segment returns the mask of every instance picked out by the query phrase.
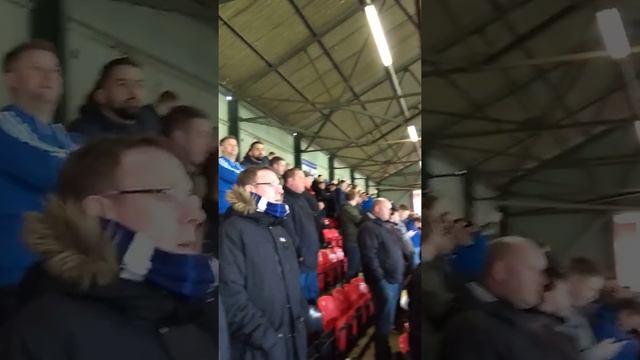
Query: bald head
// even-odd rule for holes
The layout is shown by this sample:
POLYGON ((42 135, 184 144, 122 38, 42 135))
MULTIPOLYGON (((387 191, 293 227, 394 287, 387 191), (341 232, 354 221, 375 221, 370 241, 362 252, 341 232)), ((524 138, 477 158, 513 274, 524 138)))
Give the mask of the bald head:
POLYGON ((510 303, 515 307, 521 309, 527 309, 538 305, 541 301, 546 280, 544 272, 547 266, 547 262, 544 252, 534 241, 525 238, 514 236, 510 236, 497 239, 490 244, 484 276, 484 284, 494 295, 510 303))
POLYGON ((372 210, 373 215, 383 221, 387 221, 390 219, 391 211, 391 202, 384 198, 379 198, 374 200, 372 210))

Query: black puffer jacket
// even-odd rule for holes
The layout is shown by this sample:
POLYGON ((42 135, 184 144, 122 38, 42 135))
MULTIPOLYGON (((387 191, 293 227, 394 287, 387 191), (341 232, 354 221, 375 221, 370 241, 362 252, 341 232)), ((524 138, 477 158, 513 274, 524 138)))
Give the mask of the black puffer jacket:
POLYGON ((246 154, 243 159, 241 163, 240 163, 245 169, 249 167, 268 167, 269 165, 269 160, 267 157, 263 157, 261 160, 257 160, 253 158, 248 154, 246 154))
POLYGON ((307 308, 300 289, 298 264, 293 238, 284 228, 278 220, 270 215, 256 212, 253 200, 245 190, 236 187, 226 196, 231 205, 230 211, 221 228, 221 282, 220 289, 227 315, 231 340, 232 359, 253 360, 303 360, 307 358, 306 329, 306 320, 307 308))
POLYGON ((153 129, 145 128, 144 124, 140 123, 140 120, 133 120, 129 122, 120 121, 116 121, 107 117, 95 104, 91 104, 82 106, 79 118, 74 121, 69 125, 68 130, 73 133, 78 134, 82 136, 83 141, 89 141, 102 136, 133 136, 156 135, 153 129))
POLYGON ((300 271, 305 272, 316 271, 318 263, 318 254, 320 247, 320 243, 318 230, 315 215, 309 204, 305 193, 296 193, 285 187, 284 202, 289 205, 290 211, 289 217, 285 220, 284 225, 288 232, 294 234, 297 241, 296 248, 298 257, 303 259, 300 263, 300 271))
POLYGON ((150 284, 117 279, 118 267, 112 243, 103 236, 95 219, 78 217, 79 211, 74 211, 58 202, 56 206, 50 206, 45 215, 28 219, 26 240, 42 259, 42 263, 30 271, 25 278, 24 290, 29 289, 28 303, 13 320, 0 346, 0 358, 4 360, 137 360, 142 359, 175 360, 209 360, 218 358, 218 318, 216 301, 206 302, 189 302, 150 284))
POLYGON ((574 360, 581 359, 576 347, 568 346, 571 339, 550 327, 542 328, 536 321, 532 321, 531 314, 525 311, 519 310, 502 300, 479 300, 462 302, 466 305, 459 308, 458 315, 454 316, 448 323, 442 340, 441 355, 443 360, 574 360))
POLYGON ((363 270, 368 283, 372 284, 376 284, 383 280, 395 284, 399 284, 403 282, 405 272, 407 268, 407 263, 403 251, 402 239, 394 233, 382 220, 375 218, 362 224, 357 235, 359 247, 362 259, 363 270))

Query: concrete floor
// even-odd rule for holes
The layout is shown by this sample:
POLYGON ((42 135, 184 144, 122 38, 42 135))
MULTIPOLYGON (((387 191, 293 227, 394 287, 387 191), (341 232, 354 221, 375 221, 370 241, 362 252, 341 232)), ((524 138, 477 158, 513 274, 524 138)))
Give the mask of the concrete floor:
MULTIPOLYGON (((370 338, 373 334, 374 330, 373 325, 356 345, 354 349, 349 355, 348 360, 374 360, 374 347, 373 343, 370 343, 363 357, 359 358, 357 357, 368 342, 370 338)), ((393 331, 390 337, 390 345, 393 352, 399 351, 399 345, 398 341, 399 335, 393 331)))

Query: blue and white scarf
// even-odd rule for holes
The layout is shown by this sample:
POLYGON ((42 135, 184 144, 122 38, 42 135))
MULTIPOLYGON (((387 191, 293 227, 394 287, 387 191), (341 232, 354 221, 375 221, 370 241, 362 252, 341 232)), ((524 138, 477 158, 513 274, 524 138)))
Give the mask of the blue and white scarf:
POLYGON ((284 203, 277 203, 271 202, 257 194, 252 192, 251 195, 255 202, 257 207, 256 210, 258 212, 266 213, 276 218, 281 219, 285 218, 289 213, 289 206, 284 203))
POLYGON ((156 248, 152 241, 141 233, 136 233, 119 223, 102 219, 103 228, 114 242, 120 266, 120 278, 135 281, 148 281, 164 289, 188 298, 199 299, 208 299, 212 294, 216 284, 213 267, 213 259, 209 256, 201 254, 180 254, 172 253, 156 248))

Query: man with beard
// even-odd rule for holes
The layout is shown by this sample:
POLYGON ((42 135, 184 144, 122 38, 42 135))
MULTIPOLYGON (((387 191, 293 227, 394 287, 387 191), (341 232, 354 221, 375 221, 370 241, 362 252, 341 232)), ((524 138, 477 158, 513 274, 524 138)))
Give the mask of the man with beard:
POLYGON ((82 136, 85 141, 104 135, 146 135, 153 133, 153 129, 147 128, 140 122, 139 115, 144 96, 144 84, 142 71, 139 65, 130 58, 125 57, 112 60, 103 67, 99 77, 85 104, 80 108, 80 117, 70 125, 69 130, 82 136))
POLYGON ((269 166, 269 159, 265 155, 265 148, 263 143, 259 141, 256 141, 251 144, 249 149, 246 154, 241 164, 245 169, 252 166, 267 167, 269 166))

